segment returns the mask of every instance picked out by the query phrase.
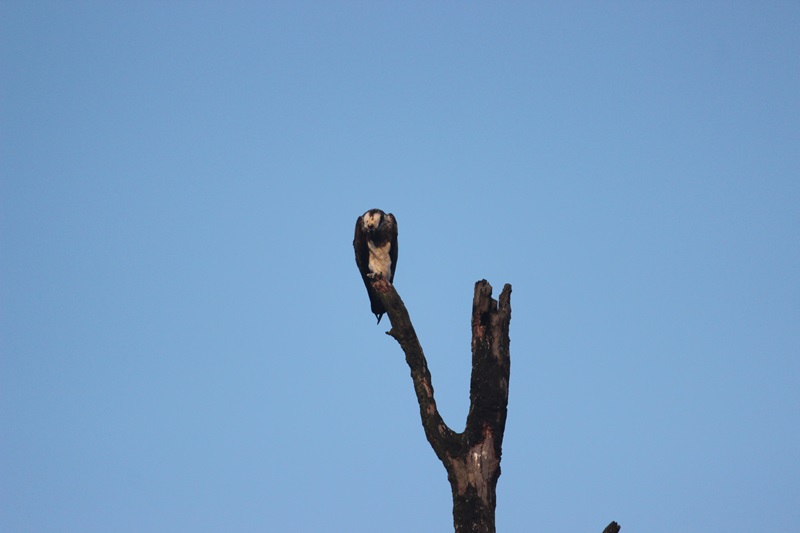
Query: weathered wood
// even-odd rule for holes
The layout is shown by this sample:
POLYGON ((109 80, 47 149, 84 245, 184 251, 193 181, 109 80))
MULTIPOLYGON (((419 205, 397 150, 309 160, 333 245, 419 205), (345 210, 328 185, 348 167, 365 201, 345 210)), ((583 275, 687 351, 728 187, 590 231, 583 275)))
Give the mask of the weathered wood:
MULTIPOLYGON (((464 432, 456 433, 445 423, 437 409, 431 377, 422 348, 404 304, 391 283, 378 275, 372 281, 372 286, 384 304, 392 326, 388 334, 397 340, 405 354, 419 405, 422 424, 427 440, 446 469, 452 492, 455 533, 495 533, 496 486, 501 472, 500 465, 503 438, 507 415, 510 369, 510 341, 509 337, 511 284, 505 285, 497 301, 492 298, 492 288, 485 279, 475 284, 472 313, 472 367, 470 391, 470 407, 464 432)), ((613 521, 602 533, 618 533, 621 527, 613 521)))
POLYGON ((422 424, 427 438, 437 456, 445 466, 452 489, 455 533, 494 533, 495 527, 496 488, 500 472, 500 462, 507 411, 510 364, 509 345, 510 302, 511 286, 505 285, 498 302, 492 298, 492 288, 484 279, 476 283, 473 303, 472 324, 472 374, 470 392, 471 403, 465 430, 460 433, 454 432, 443 420, 437 409, 430 374, 424 354, 404 304, 392 285, 380 276, 371 283, 382 300, 393 328, 387 333, 396 339, 405 353, 420 408, 422 424))

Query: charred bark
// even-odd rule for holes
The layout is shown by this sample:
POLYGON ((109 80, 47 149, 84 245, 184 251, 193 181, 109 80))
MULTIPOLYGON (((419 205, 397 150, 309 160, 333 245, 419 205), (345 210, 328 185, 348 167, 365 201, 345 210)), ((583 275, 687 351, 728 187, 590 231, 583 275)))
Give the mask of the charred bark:
MULTIPOLYGON (((456 533, 495 533, 496 486, 501 472, 500 465, 508 402, 510 367, 510 342, 509 338, 511 285, 506 283, 497 301, 492 298, 492 288, 485 279, 475 284, 472 312, 472 369, 470 389, 470 406, 465 429, 460 433, 455 432, 444 422, 436 406, 430 372, 421 346, 404 304, 391 283, 379 276, 370 282, 384 304, 392 326, 388 334, 397 340, 405 354, 419 405, 423 428, 428 441, 447 471, 453 498, 453 518, 456 533)), ((613 521, 602 533, 618 533, 620 527, 613 521)))
POLYGON ((492 298, 492 287, 484 280, 476 282, 472 316, 472 374, 470 394, 471 402, 465 430, 457 434, 444 422, 437 409, 430 375, 424 354, 404 304, 391 284, 379 277, 371 283, 385 305, 392 327, 388 334, 396 339, 405 353, 420 408, 420 413, 425 434, 434 451, 445 467, 452 490, 455 533, 490 533, 495 531, 496 486, 500 473, 500 463, 507 410, 510 366, 509 347, 510 298, 511 286, 505 285, 498 302, 492 298))

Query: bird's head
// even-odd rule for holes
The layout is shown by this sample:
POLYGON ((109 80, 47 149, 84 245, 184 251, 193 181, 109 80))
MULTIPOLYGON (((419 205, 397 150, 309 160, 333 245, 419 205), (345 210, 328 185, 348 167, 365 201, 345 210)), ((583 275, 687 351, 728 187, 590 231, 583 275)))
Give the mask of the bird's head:
POLYGON ((363 227, 367 232, 372 233, 378 229, 382 223, 385 214, 382 210, 376 209, 371 209, 365 213, 362 217, 362 221, 363 227))

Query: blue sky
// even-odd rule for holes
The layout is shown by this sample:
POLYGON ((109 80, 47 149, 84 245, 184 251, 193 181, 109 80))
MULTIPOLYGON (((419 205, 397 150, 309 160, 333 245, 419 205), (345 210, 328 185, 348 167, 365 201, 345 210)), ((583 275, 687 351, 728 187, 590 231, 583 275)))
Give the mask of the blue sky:
POLYGON ((376 206, 398 218, 400 258, 395 281, 425 348, 440 409, 451 428, 462 430, 468 408, 470 309, 474 281, 512 284, 511 391, 496 515, 499 531, 599 532, 612 518, 632 532, 797 531, 800 518, 800 8, 795 2, 597 2, 504 3, 406 2, 6 2, 0 8, 0 529, 11 532, 175 532, 262 531, 439 532, 451 529, 450 485, 425 439, 403 353, 372 315, 350 248, 356 217, 376 206))

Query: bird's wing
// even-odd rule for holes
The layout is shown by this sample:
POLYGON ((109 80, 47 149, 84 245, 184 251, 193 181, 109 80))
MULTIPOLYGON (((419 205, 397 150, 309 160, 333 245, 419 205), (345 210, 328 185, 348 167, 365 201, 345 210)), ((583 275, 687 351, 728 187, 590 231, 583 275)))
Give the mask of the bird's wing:
POLYGON ((368 282, 366 277, 369 272, 369 249, 367 243, 367 234, 362 230, 361 221, 361 217, 359 217, 356 222, 354 239, 353 244, 355 255, 355 259, 360 272, 365 282, 369 288, 368 282))
POLYGON ((367 234, 363 230, 361 224, 361 216, 356 223, 354 239, 353 243, 356 262, 360 272, 369 297, 372 312, 377 316, 379 324, 382 315, 385 311, 379 297, 375 292, 371 284, 371 280, 367 277, 369 273, 369 247, 367 241, 367 234))
POLYGON ((393 214, 389 213, 384 216, 390 223, 390 227, 391 235, 390 239, 391 243, 389 253, 391 261, 391 277, 389 281, 393 282, 394 275, 398 258, 398 231, 396 219, 393 214))

